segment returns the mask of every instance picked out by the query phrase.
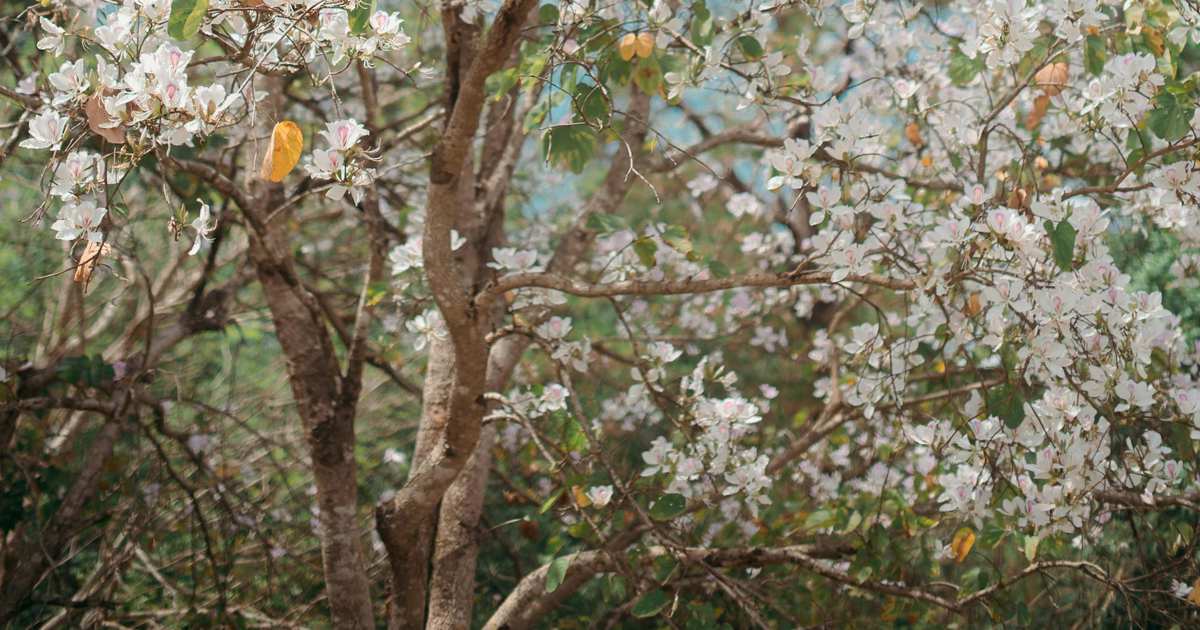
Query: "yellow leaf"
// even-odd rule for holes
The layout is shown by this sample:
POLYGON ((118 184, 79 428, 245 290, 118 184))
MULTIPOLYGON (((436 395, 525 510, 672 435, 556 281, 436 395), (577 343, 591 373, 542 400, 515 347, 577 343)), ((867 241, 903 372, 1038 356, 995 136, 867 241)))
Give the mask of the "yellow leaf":
POLYGON ((1197 606, 1200 606, 1200 578, 1197 578, 1193 584, 1192 589, 1186 601, 1188 601, 1197 606))
POLYGON ((636 39, 636 53, 639 58, 647 58, 651 56, 653 52, 655 43, 653 35, 647 32, 643 32, 638 35, 636 39))
POLYGON ((592 503, 590 499, 580 486, 576 485, 571 487, 571 490, 576 503, 581 508, 588 508, 592 503))
POLYGON ((1162 31, 1151 27, 1147 27, 1142 31, 1147 44, 1152 50, 1156 56, 1162 56, 1165 50, 1164 39, 1162 31))
POLYGON ((281 182, 299 161, 303 146, 303 135, 299 127, 292 121, 285 120, 276 124, 272 133, 270 144, 263 159, 260 175, 265 180, 273 182, 281 182))
POLYGON ((635 55, 637 46, 637 35, 630 33, 622 37, 618 44, 618 52, 622 59, 629 62, 635 55))
POLYGON ((972 529, 967 527, 963 527, 958 530, 954 536, 951 543, 951 548, 954 553, 956 561, 960 563, 964 561, 971 550, 976 539, 976 535, 972 529))

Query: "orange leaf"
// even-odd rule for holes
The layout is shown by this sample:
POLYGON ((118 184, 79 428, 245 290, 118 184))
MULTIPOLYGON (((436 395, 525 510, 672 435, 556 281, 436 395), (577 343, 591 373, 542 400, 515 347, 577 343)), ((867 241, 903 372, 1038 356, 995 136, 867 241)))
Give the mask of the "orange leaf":
POLYGON ((1164 39, 1162 31, 1149 27, 1143 28, 1143 33, 1146 44, 1150 47, 1156 56, 1162 56, 1165 50, 1164 39))
POLYGON ((111 246, 100 242, 88 240, 84 250, 75 268, 73 279, 75 283, 83 284, 83 292, 86 293, 93 271, 98 264, 101 257, 111 252, 111 246))
POLYGON ((587 508, 592 504, 591 500, 580 486, 576 485, 571 487, 572 494, 577 505, 581 508, 587 508))
POLYGON ((273 130, 270 144, 264 156, 260 173, 261 178, 273 182, 281 182, 293 169, 299 161, 303 146, 303 135, 299 127, 293 121, 285 120, 276 124, 273 130))
POLYGON ((972 529, 967 527, 963 527, 958 530, 954 536, 951 543, 951 548, 954 553, 956 561, 960 563, 964 561, 971 550, 976 539, 976 535, 972 529))
POLYGON ((618 47, 618 51, 621 58, 626 61, 630 61, 636 53, 637 45, 637 35, 630 33, 624 36, 619 40, 618 47))
POLYGON ((1067 63, 1063 62, 1057 62, 1046 65, 1036 73, 1034 78, 1037 85, 1043 92, 1047 96, 1054 96, 1060 93, 1067 82, 1069 70, 1067 63))
POLYGON ((125 140, 125 128, 122 124, 115 127, 107 126, 117 120, 109 114, 104 106, 101 95, 97 93, 87 100, 85 107, 85 111, 89 128, 95 133, 113 144, 123 144, 125 140))
POLYGON ((648 58, 653 54, 655 42, 653 35, 647 32, 643 32, 638 35, 636 39, 636 53, 639 58, 648 58))
POLYGON ((1027 129, 1032 130, 1038 126, 1046 113, 1050 102, 1050 97, 1044 94, 1039 96, 1035 99, 1033 107, 1027 115, 1025 123, 1027 129))
POLYGON ((904 129, 904 133, 907 140, 914 146, 919 148, 925 144, 920 132, 920 126, 914 121, 907 123, 904 129))
POLYGON ((1188 601, 1197 606, 1200 606, 1200 578, 1197 578, 1193 584, 1192 589, 1186 601, 1188 601))
POLYGON ((981 296, 979 292, 973 292, 968 297, 966 308, 963 310, 968 317, 974 317, 979 314, 982 310, 981 296))

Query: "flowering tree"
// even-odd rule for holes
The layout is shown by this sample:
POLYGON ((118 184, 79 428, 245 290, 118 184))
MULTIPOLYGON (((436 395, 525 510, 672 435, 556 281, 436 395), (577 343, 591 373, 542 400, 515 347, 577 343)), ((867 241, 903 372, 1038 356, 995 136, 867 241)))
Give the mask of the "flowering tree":
POLYGON ((873 623, 1026 625, 1053 614, 1074 623, 1197 623, 1199 350, 1153 288, 1134 285, 1109 252, 1111 238, 1129 233, 1174 242, 1173 278, 1184 286, 1197 271, 1200 177, 1195 169, 1200 13, 1191 3, 993 0, 952 4, 815 0, 761 3, 458 1, 377 6, 372 0, 52 0, 16 9, 5 33, 8 171, 39 193, 18 229, 63 246, 27 279, 53 288, 3 363, 0 622, 73 624, 131 617, 154 623, 513 628, 564 624, 765 627, 873 623), (251 327, 260 313, 294 403, 274 411, 223 402, 203 368, 207 339, 251 327), (321 578, 305 589, 305 550, 317 545, 321 578))

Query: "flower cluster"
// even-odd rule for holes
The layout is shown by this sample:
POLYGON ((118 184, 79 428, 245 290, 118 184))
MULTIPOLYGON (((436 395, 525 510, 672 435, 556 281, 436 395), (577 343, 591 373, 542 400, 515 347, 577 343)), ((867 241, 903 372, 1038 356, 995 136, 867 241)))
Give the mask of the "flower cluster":
POLYGON ((360 140, 368 135, 368 130, 354 119, 345 119, 327 123, 325 129, 319 133, 328 144, 328 148, 314 149, 311 161, 307 166, 308 173, 316 179, 333 181, 325 195, 327 199, 338 201, 348 192, 355 203, 359 203, 368 186, 374 181, 375 175, 374 169, 362 166, 361 161, 354 158, 366 153, 359 145, 360 140))

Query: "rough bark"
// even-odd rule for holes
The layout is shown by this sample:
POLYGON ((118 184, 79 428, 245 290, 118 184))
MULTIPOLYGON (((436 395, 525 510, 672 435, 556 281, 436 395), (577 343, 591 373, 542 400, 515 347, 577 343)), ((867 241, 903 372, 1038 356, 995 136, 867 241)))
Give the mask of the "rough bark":
MULTIPOLYGON (((478 441, 486 405, 483 396, 486 386, 488 345, 486 339, 488 317, 481 317, 474 304, 479 256, 474 252, 475 261, 458 261, 450 243, 451 231, 468 222, 466 215, 473 210, 474 198, 470 150, 480 123, 486 78, 501 67, 516 43, 521 25, 536 3, 532 0, 508 0, 500 9, 483 42, 464 69, 460 53, 463 42, 475 42, 473 27, 463 24, 449 6, 444 10, 450 61, 454 68, 447 93, 447 120, 442 137, 432 154, 427 209, 423 238, 423 258, 428 284, 445 323, 452 353, 453 376, 448 406, 422 418, 422 424, 443 426, 436 436, 426 436, 423 446, 428 452, 420 463, 415 461, 410 479, 393 500, 377 509, 377 527, 388 553, 393 593, 391 611, 398 612, 396 603, 418 601, 421 595, 400 590, 416 581, 412 575, 427 570, 416 562, 427 552, 411 550, 423 533, 423 526, 435 517, 438 503, 471 456, 478 441)), ((416 613, 409 609, 404 619, 410 624, 416 613)), ((400 615, 389 615, 389 624, 399 621, 400 615)))
MULTIPOLYGON (((388 627, 392 629, 421 629, 424 625, 430 559, 435 522, 432 511, 420 518, 411 514, 408 523, 412 543, 389 549, 389 560, 392 566, 406 566, 407 571, 393 573, 393 582, 388 601, 388 627)), ((448 338, 434 338, 430 344, 422 395, 423 408, 410 470, 410 478, 429 457, 443 432, 449 416, 450 396, 453 387, 454 365, 453 346, 448 338)))
POLYGON ((333 346, 328 331, 314 309, 313 300, 299 283, 288 258, 270 256, 279 249, 267 243, 279 237, 276 223, 268 227, 268 241, 257 236, 253 239, 252 256, 286 361, 289 381, 305 430, 317 492, 322 553, 328 598, 335 626, 341 628, 374 628, 368 580, 364 568, 357 514, 357 487, 354 454, 354 423, 355 401, 343 401, 340 395, 339 373, 333 346))
MULTIPOLYGON (((494 427, 484 427, 472 458, 444 496, 440 513, 430 590, 430 627, 439 630, 466 627, 472 618, 476 569, 479 546, 478 532, 492 459, 491 454, 495 436, 494 427)), ((649 97, 633 87, 627 117, 628 123, 615 159, 598 191, 593 195, 549 264, 550 271, 564 273, 570 270, 586 252, 595 235, 586 228, 587 217, 594 213, 613 212, 625 198, 636 177, 631 170, 630 155, 639 156, 646 132, 645 120, 649 107, 649 97)), ((487 384, 488 391, 499 391, 506 388, 512 373, 531 341, 525 335, 504 338, 491 348, 487 384)), ((534 325, 550 314, 544 308, 542 312, 530 314, 534 325)), ((489 189, 483 192, 486 198, 497 198, 495 192, 489 189)), ((502 162, 495 172, 502 173, 502 162)))
MULTIPOLYGON (((318 302, 299 279, 288 242, 287 226, 291 213, 274 211, 283 203, 282 185, 258 181, 253 184, 253 196, 242 209, 250 225, 251 258, 273 320, 275 332, 285 357, 289 383, 304 427, 317 494, 319 532, 327 596, 335 628, 374 629, 374 616, 358 518, 354 423, 358 393, 356 381, 342 378, 332 340, 318 302)), ((271 87, 277 101, 283 86, 272 78, 271 87)), ((276 111, 283 109, 275 102, 276 111)))

